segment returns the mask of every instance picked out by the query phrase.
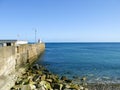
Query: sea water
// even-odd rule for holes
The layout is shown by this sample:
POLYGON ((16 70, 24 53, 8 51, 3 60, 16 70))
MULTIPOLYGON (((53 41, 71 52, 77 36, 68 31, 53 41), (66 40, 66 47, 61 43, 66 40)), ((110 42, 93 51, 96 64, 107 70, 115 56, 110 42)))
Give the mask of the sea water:
POLYGON ((60 76, 66 76, 70 78, 77 77, 83 77, 83 76, 87 77, 87 82, 90 83, 120 83, 120 43, 46 43, 46 49, 44 55, 39 59, 38 63, 40 63, 44 65, 46 65, 47 69, 54 73, 59 75, 60 76))

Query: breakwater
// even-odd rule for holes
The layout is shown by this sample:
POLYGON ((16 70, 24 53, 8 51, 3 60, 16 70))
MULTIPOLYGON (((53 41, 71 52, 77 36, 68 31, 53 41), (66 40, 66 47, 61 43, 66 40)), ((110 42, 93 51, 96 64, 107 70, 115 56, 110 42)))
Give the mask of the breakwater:
POLYGON ((85 82, 86 78, 85 77, 81 78, 81 84, 74 83, 74 80, 70 79, 65 76, 59 77, 58 75, 54 74, 48 70, 43 66, 39 64, 34 64, 28 68, 25 73, 22 74, 22 76, 18 77, 17 81, 15 82, 15 86, 12 87, 11 90, 87 90, 89 89, 85 87, 87 87, 87 83, 85 82))
POLYGON ((10 87, 14 85, 15 80, 17 79, 17 75, 21 75, 19 74, 22 73, 27 65, 31 64, 43 53, 45 48, 45 44, 43 43, 40 43, 36 44, 28 44, 17 46, 12 46, 4 47, 0 48, 0 90, 9 90, 10 87))

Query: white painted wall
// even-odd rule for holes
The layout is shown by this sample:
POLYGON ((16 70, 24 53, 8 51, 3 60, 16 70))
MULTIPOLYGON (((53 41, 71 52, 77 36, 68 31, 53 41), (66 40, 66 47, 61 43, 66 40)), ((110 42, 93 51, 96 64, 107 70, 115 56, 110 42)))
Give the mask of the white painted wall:
POLYGON ((24 44, 28 44, 28 41, 16 41, 16 45, 24 44))

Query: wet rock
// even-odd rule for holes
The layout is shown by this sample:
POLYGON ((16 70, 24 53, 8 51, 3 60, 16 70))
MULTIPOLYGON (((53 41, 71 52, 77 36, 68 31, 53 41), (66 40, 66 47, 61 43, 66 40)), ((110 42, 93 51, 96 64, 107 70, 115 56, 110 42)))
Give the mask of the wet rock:
POLYGON ((58 77, 57 76, 52 74, 53 75, 49 75, 49 78, 52 79, 53 84, 54 83, 58 83, 59 81, 58 77))
POLYGON ((47 74, 46 77, 48 79, 50 79, 50 74, 47 74))
POLYGON ((87 86, 86 79, 88 78, 84 77, 80 80, 83 82, 80 83, 84 86, 87 86))
POLYGON ((58 83, 59 81, 60 80, 56 78, 52 78, 53 83, 58 83))
POLYGON ((59 80, 58 78, 58 83, 63 83, 64 81, 63 80, 59 80))
POLYGON ((83 82, 82 84, 83 86, 87 86, 87 83, 83 82))
POLYGON ((62 90, 63 85, 58 83, 56 83, 52 85, 53 89, 62 90))
POLYGON ((47 90, 53 90, 51 87, 50 83, 48 82, 46 82, 45 87, 47 90))
POLYGON ((79 86, 80 90, 83 90, 85 88, 83 86, 79 86))
POLYGON ((46 75, 42 75, 41 77, 41 81, 44 81, 46 79, 46 75))
POLYGON ((35 69, 39 70, 40 68, 38 64, 35 64, 31 67, 34 69, 35 69))
POLYGON ((39 84, 44 87, 44 88, 48 90, 52 90, 50 83, 46 81, 41 81, 39 84))
POLYGON ((46 79, 46 81, 52 83, 52 79, 46 79))
POLYGON ((84 77, 80 80, 85 81, 86 81, 86 79, 88 78, 84 77))
POLYGON ((65 88, 69 89, 71 87, 68 83, 67 85, 64 85, 64 90, 65 88))
POLYGON ((36 75, 33 77, 33 81, 37 81, 40 80, 41 75, 40 77, 40 75, 36 75))
POLYGON ((55 78, 58 79, 59 79, 59 76, 58 75, 54 75, 55 78))
POLYGON ((46 69, 43 71, 48 73, 50 72, 46 69))
POLYGON ((65 80, 63 81, 67 80, 67 77, 66 76, 62 76, 61 79, 61 80, 65 80))
POLYGON ((67 83, 72 83, 72 80, 68 80, 70 79, 64 81, 67 83))
POLYGON ((37 69, 37 74, 42 75, 43 74, 42 71, 38 70, 37 69))
POLYGON ((81 88, 76 84, 71 84, 70 87, 70 89, 74 89, 79 90, 81 88))
POLYGON ((53 78, 54 76, 55 75, 49 74, 49 78, 53 78))

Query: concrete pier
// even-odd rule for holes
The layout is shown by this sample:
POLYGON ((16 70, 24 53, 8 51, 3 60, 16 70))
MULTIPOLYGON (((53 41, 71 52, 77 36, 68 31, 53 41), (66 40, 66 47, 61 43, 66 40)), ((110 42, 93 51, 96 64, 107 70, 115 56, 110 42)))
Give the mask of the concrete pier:
MULTIPOLYGON (((1 47, 0 50, 0 90, 9 90, 12 85, 14 85, 14 83, 16 79, 17 75, 16 73, 19 73, 20 69, 23 68, 25 69, 27 64, 31 64, 36 61, 43 52, 44 52, 45 48, 45 44, 43 43, 40 43, 36 44, 27 44, 16 46, 11 46, 1 47)), ((22 71, 21 72, 22 74, 22 71)))

